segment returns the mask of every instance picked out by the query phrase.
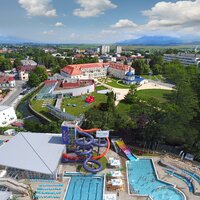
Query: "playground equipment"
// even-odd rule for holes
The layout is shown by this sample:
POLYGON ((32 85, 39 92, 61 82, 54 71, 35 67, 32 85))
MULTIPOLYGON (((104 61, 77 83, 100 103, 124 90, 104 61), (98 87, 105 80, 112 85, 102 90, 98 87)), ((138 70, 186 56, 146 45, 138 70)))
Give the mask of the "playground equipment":
POLYGON ((117 141, 116 142, 117 146, 118 146, 130 161, 135 161, 139 159, 135 156, 135 155, 131 153, 131 151, 125 144, 123 140, 119 140, 117 141))
POLYGON ((96 99, 92 96, 88 96, 85 100, 86 103, 93 103, 95 100, 96 99))
POLYGON ((63 158, 62 161, 65 162, 83 162, 83 167, 87 172, 96 173, 102 170, 103 166, 102 165, 97 159, 99 159, 107 154, 110 148, 110 142, 108 138, 104 139, 94 139, 94 138, 90 133, 97 131, 98 129, 96 128, 88 130, 84 130, 82 129, 78 126, 76 126, 76 132, 84 137, 75 140, 76 148, 73 154, 63 154, 63 158), (98 148, 102 147, 106 147, 107 146, 106 150, 100 155, 96 156, 93 156, 93 147, 98 147, 98 148), (91 163, 91 165, 90 166, 87 164, 91 163))

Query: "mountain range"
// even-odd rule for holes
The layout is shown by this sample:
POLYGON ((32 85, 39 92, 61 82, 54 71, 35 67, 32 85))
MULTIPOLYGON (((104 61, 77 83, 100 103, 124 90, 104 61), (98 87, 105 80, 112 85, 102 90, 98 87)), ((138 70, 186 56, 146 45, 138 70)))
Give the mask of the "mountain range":
MULTIPOLYGON (((166 36, 144 36, 136 39, 132 39, 118 42, 115 43, 115 45, 129 45, 148 46, 162 46, 179 45, 185 45, 189 44, 194 45, 200 44, 200 39, 186 39, 182 38, 182 39, 174 37, 166 36)), ((0 34, 0 44, 21 44, 32 43, 43 44, 39 42, 35 42, 21 38, 9 36, 1 36, 0 34)), ((51 43, 54 44, 56 43, 51 43)), ((46 42, 45 44, 47 44, 46 42)), ((49 44, 51 44, 50 42, 49 44)))
POLYGON ((192 44, 200 44, 200 40, 195 41, 186 39, 182 39, 174 37, 166 36, 144 36, 137 39, 133 39, 122 41, 115 43, 118 45, 133 45, 150 46, 160 46, 175 45, 192 44))

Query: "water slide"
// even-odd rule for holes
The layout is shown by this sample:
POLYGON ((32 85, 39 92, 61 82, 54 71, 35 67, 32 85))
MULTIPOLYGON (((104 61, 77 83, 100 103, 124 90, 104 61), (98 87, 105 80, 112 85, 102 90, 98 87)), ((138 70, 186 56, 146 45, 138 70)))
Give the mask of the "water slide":
POLYGON ((67 162, 71 161, 78 162, 83 162, 83 168, 87 171, 92 173, 96 173, 102 170, 102 164, 96 160, 106 155, 110 148, 110 142, 108 138, 106 138, 106 140, 99 141, 101 142, 99 143, 98 139, 94 139, 94 137, 90 134, 88 134, 96 131, 100 129, 95 128, 87 130, 84 130, 79 127, 77 127, 77 132, 83 136, 85 137, 83 138, 77 139, 76 142, 76 146, 75 155, 78 155, 76 156, 71 156, 68 154, 63 154, 63 159, 67 162), (98 156, 92 156, 93 146, 100 147, 105 147, 107 146, 106 150, 100 155, 98 156), (89 163, 93 163, 92 165, 94 164, 98 166, 95 169, 93 166, 89 167, 88 164, 89 163))
POLYGON ((116 141, 116 143, 118 146, 123 152, 130 161, 135 161, 139 159, 134 155, 131 153, 131 151, 125 144, 122 140, 118 140, 120 141, 116 141))

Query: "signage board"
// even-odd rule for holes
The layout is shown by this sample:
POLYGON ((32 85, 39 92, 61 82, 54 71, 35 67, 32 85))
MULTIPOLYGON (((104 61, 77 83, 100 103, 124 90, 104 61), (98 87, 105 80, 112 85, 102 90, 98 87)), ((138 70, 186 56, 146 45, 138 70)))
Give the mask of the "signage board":
POLYGON ((99 138, 105 138, 109 137, 109 131, 96 131, 96 137, 99 138))
POLYGON ((68 136, 69 132, 68 134, 69 131, 67 126, 62 126, 61 130, 62 128, 62 140, 63 144, 68 144, 68 136))

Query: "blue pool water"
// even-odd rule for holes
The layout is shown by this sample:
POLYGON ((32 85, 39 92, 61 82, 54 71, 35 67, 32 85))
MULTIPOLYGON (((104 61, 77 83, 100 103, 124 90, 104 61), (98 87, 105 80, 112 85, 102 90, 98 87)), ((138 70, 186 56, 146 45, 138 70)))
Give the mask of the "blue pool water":
POLYGON ((174 172, 169 170, 165 170, 166 173, 171 175, 185 182, 188 186, 190 192, 194 193, 194 187, 192 183, 191 184, 190 180, 183 176, 174 172))
POLYGON ((85 175, 77 174, 75 174, 71 176, 71 180, 66 194, 65 200, 103 200, 103 194, 104 182, 104 178, 103 176, 85 175))
POLYGON ((182 193, 181 194, 178 190, 174 189, 172 185, 158 180, 156 175, 152 161, 153 160, 147 159, 140 159, 137 161, 129 161, 127 164, 129 183, 130 193, 134 194, 138 194, 147 196, 151 196, 154 200, 183 200, 185 199, 182 193))
POLYGON ((194 179, 200 184, 200 176, 192 172, 182 169, 181 169, 184 173, 190 176, 194 179))
POLYGON ((0 140, 0 147, 2 145, 4 141, 2 140, 0 140))

